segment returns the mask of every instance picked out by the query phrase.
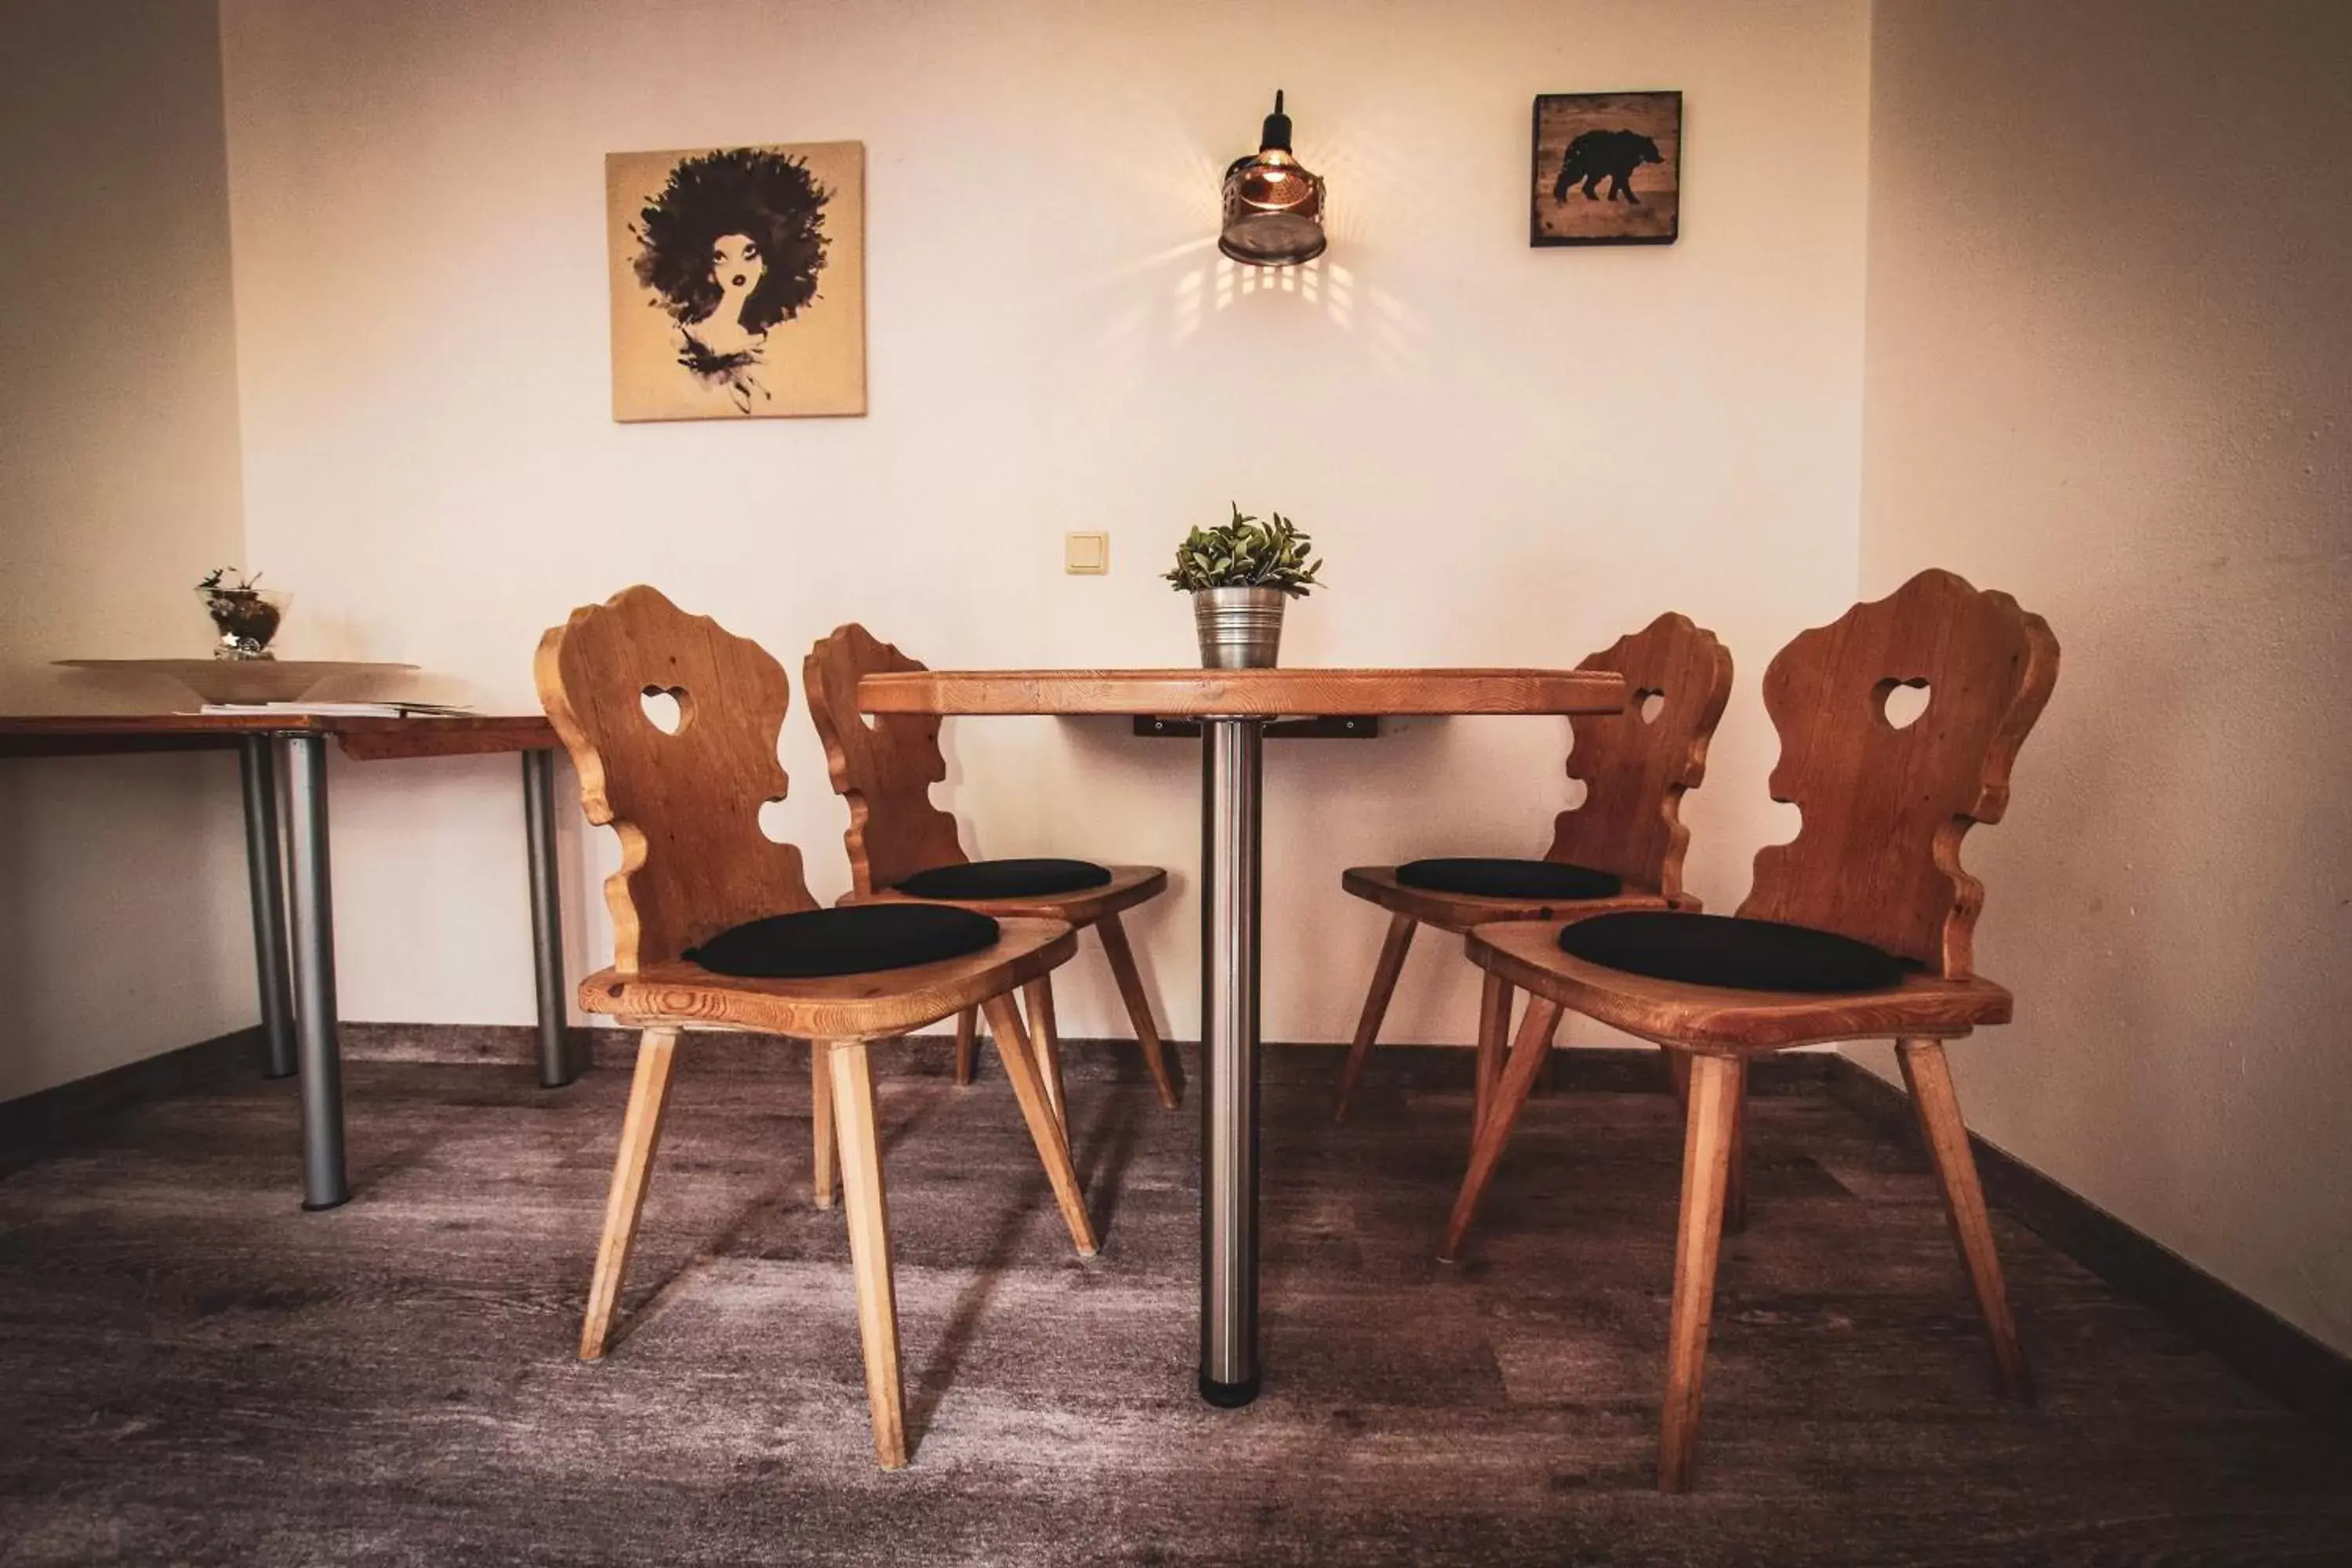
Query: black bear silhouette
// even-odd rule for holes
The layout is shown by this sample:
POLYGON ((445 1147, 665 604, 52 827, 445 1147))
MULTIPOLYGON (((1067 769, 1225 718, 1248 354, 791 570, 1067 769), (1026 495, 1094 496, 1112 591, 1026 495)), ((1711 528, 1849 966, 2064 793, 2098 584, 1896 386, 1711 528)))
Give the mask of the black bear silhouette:
POLYGON ((1571 186, 1580 184, 1587 199, 1601 200, 1595 187, 1603 177, 1611 180, 1607 200, 1622 199, 1633 205, 1641 205, 1630 184, 1630 176, 1640 164, 1661 163, 1663 158, 1654 139, 1629 130, 1591 130, 1575 136, 1565 151, 1554 190, 1555 202, 1566 202, 1571 186))

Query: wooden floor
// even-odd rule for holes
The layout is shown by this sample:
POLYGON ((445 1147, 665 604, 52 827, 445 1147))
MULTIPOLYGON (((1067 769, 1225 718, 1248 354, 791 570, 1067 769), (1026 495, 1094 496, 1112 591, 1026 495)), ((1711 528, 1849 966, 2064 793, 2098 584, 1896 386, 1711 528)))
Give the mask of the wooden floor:
POLYGON ((0 1182, 0 1563, 2352 1563, 2352 1454, 2007 1220, 1996 1220, 2042 1397, 2032 1411, 2001 1404, 1924 1161, 1817 1091, 1760 1098, 1753 1107, 1753 1226, 1727 1245, 1696 1491, 1669 1499, 1651 1489, 1680 1139, 1664 1093, 1565 1093, 1532 1102, 1460 1268, 1433 1261, 1466 1140, 1467 1091, 1414 1088, 1378 1060, 1346 1128, 1327 1119, 1337 1053, 1282 1053, 1269 1071, 1265 1159, 1266 1394, 1245 1412, 1211 1411, 1194 1397, 1197 1111, 1160 1111, 1136 1066, 1073 1078, 1076 1145, 1105 1249, 1089 1264, 1073 1258, 1000 1073, 964 1091, 930 1074, 885 1079, 883 1100, 914 1467, 884 1476, 871 1463, 841 1218, 808 1207, 807 1076, 792 1047, 688 1039, 615 1351, 593 1368, 572 1358, 627 1073, 606 1068, 565 1091, 539 1091, 520 1067, 360 1060, 348 1071, 356 1201, 322 1215, 296 1209, 293 1086, 245 1081, 127 1111, 0 1182))

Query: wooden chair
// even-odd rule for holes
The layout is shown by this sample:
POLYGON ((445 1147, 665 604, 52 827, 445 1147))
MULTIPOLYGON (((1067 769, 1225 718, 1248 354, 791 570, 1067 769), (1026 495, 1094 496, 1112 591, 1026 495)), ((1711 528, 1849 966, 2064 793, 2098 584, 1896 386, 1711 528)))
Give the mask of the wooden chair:
MULTIPOLYGON (((1164 868, 1063 860, 970 860, 961 847, 956 817, 932 805, 929 788, 947 776, 937 716, 906 714, 862 715, 856 703, 856 686, 863 675, 928 668, 851 623, 814 644, 803 668, 810 710, 825 749, 834 787, 850 807, 845 842, 855 881, 845 904, 905 900, 951 903, 992 915, 1046 918, 1096 930, 1163 1107, 1175 1109, 1180 1100, 1119 913, 1166 890, 1164 868)), ((1055 1115, 1064 1115, 1064 1093, 1051 983, 1043 973, 1024 987, 1030 1027, 1055 1115)), ((960 1085, 971 1082, 977 1018, 972 1009, 958 1014, 956 1077, 960 1085)))
POLYGON ((2047 625, 2003 594, 1978 591, 1952 573, 1926 571, 1891 595, 1796 637, 1767 670, 1763 696, 1783 744, 1770 794, 1803 812, 1796 838, 1761 849, 1739 917, 1622 915, 1572 925, 1536 922, 1477 927, 1468 938, 1472 960, 1532 995, 1453 1211, 1440 1257, 1454 1258, 1565 1008, 1664 1045, 1687 1063, 1687 1113, 1660 1465, 1661 1489, 1684 1490, 1690 1479, 1736 1108, 1749 1057, 1801 1045, 1879 1037, 1895 1039, 2005 1393, 2029 1402, 2032 1391, 1942 1042, 2011 1017, 2011 994, 1973 973, 1972 937, 1983 887, 1961 868, 1958 850, 1968 827, 2004 815, 2013 759, 2055 685, 2059 648, 2047 625), (1927 707, 1903 726, 1888 717, 1888 695, 1905 687, 1927 689, 1927 707))
MULTIPOLYGON (((1420 861, 1401 867, 1356 867, 1343 873, 1342 889, 1392 911, 1340 1081, 1334 1120, 1344 1121, 1419 925, 1458 933, 1494 921, 1571 920, 1622 910, 1700 907, 1680 884, 1689 830, 1679 820, 1680 797, 1702 780, 1708 744, 1727 705, 1732 677, 1731 657, 1716 637, 1681 615, 1670 613, 1584 659, 1578 668, 1618 672, 1625 678, 1629 702, 1620 714, 1573 717, 1567 773, 1588 785, 1582 803, 1557 816, 1553 843, 1540 860, 1420 861)), ((1483 1119, 1500 1071, 1513 1003, 1511 984, 1489 969, 1485 977, 1479 1021, 1475 1121, 1483 1119)))
POLYGON ((585 816, 617 831, 623 865, 604 884, 616 942, 614 964, 580 983, 581 1005, 643 1030, 580 1342, 582 1360, 602 1358, 647 1184, 681 1029, 717 1027, 796 1036, 811 1040, 815 1203, 831 1206, 838 1153, 876 1454, 888 1469, 907 1463, 886 1194, 866 1045, 976 1006, 988 1012, 1009 1079, 1078 1254, 1097 1250, 1062 1127, 1052 1110, 1010 994, 1073 956, 1076 934, 1061 921, 1015 917, 965 929, 950 945, 977 949, 896 968, 946 927, 877 924, 873 911, 821 910, 806 889, 799 849, 764 836, 758 809, 787 793, 775 747, 790 700, 785 671, 762 649, 640 585, 578 612, 542 637, 534 669, 544 708, 578 769, 585 816), (705 966, 745 967, 735 948, 759 949, 753 967, 827 971, 812 978, 749 977, 705 966), (675 730, 657 727, 643 702, 663 692, 678 705, 675 730))

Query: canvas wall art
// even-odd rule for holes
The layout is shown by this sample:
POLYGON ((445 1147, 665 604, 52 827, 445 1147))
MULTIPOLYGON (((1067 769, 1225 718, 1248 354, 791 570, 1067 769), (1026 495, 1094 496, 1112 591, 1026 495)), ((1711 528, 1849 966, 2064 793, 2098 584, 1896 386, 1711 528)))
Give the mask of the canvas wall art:
POLYGON ((1678 236, 1682 104, 1679 91, 1542 95, 1535 100, 1531 242, 1535 246, 1672 244, 1678 236))
POLYGON ((614 416, 622 421, 858 415, 866 413, 862 143, 851 142, 608 154, 606 160, 614 416))

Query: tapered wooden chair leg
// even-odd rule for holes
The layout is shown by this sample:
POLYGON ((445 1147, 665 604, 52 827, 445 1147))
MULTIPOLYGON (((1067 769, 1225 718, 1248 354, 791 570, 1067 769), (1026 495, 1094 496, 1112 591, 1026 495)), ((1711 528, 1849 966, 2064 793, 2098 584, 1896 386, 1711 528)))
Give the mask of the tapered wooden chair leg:
POLYGON ((1096 926, 1147 1067, 1164 1109, 1179 1107, 1181 1097, 1168 1064, 1162 1041, 1155 1025, 1135 958, 1118 912, 1104 915, 1096 926))
POLYGON ((656 1027, 642 1031, 632 1087, 609 1192, 605 1217, 584 1314, 579 1353, 583 1361, 599 1360, 604 1353, 613 1315, 633 1244, 661 1130, 678 1035, 677 1029, 656 1027))
POLYGON ((1484 971, 1475 1073, 1473 1141, 1490 1107, 1502 1075, 1511 1021, 1514 988, 1495 971, 1484 971))
MULTIPOLYGON (((1747 1224, 1747 1163, 1745 1136, 1746 1109, 1746 1076, 1743 1071, 1740 1094, 1736 1104, 1725 1203, 1724 1230, 1733 1235, 1743 1231, 1747 1224)), ((1690 1053, 1668 1049, 1664 1052, 1675 1090, 1687 1118, 1689 1102, 1690 1053)))
POLYGON ((1077 1253, 1084 1258, 1096 1255, 1097 1246, 1070 1154, 1064 1123, 1055 1114, 1047 1097, 1042 1073, 1032 1054, 1017 1009, 1007 994, 984 1004, 993 1038, 1077 1253))
POLYGON ((1735 1116, 1745 1066, 1738 1058, 1700 1056, 1690 1063, 1690 1106, 1685 1120, 1685 1146, 1670 1324, 1666 1384, 1661 1433, 1659 1489, 1670 1492, 1685 1491, 1690 1483, 1700 1413, 1702 1377, 1712 1309, 1735 1116))
POLYGON ((1948 1218, 1989 1335, 2002 1390, 2011 1399, 2031 1405, 2034 1397, 2030 1371, 2013 1318, 1972 1151, 1947 1059, 1939 1040, 1924 1038, 1897 1041, 1897 1052, 1942 1188, 1948 1218))
MULTIPOLYGON (((1050 973, 1026 983, 1023 989, 1028 1017, 1028 1041, 1045 1084, 1045 1092, 1054 1116, 1066 1127, 1066 1094, 1050 973)), ((992 1027, 995 1015, 990 1014, 992 1027)))
POLYGON ((1465 1178, 1454 1203, 1439 1255, 1441 1261, 1454 1262, 1483 1194, 1491 1180, 1509 1135, 1549 1048, 1562 1010, 1559 1004, 1533 993, 1493 1100, 1477 1130, 1465 1178))
POLYGON ((1395 913, 1386 933, 1339 1084, 1335 1111, 1335 1121, 1345 1121, 1351 1100, 1382 1023, 1418 924, 1411 916, 1395 913))
POLYGON ((893 1470, 908 1464, 893 1275, 889 1250, 887 1201, 882 1168, 878 1128, 866 1045, 863 1041, 820 1043, 814 1048, 831 1053, 830 1078, 842 1172, 844 1205, 852 1258, 858 1325, 876 1454, 881 1468, 893 1470))
POLYGON ((824 1208, 833 1207, 838 1184, 835 1121, 828 1052, 822 1042, 812 1042, 810 1049, 812 1081, 812 1191, 814 1206, 824 1208))
POLYGON ((968 1008, 958 1014, 955 1041, 955 1081, 959 1087, 967 1087, 972 1083, 974 1077, 978 1013, 977 1008, 968 1008))

